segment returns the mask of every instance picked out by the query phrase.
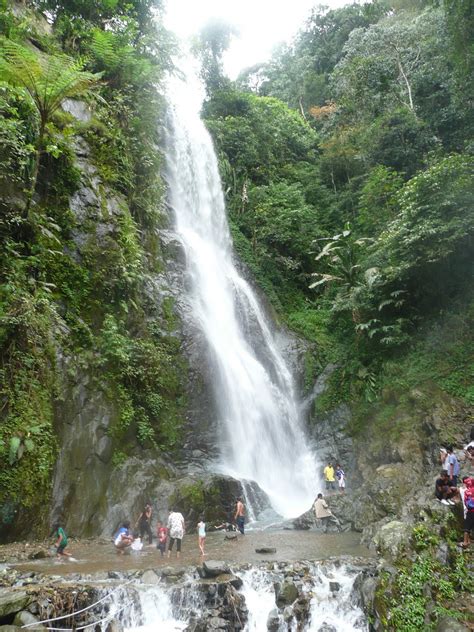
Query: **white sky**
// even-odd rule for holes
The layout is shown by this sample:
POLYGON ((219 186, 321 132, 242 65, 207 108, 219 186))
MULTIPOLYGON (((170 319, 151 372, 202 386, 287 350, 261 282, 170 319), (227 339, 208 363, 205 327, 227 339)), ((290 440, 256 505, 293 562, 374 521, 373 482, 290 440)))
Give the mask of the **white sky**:
POLYGON ((284 41, 290 41, 309 15, 312 7, 321 4, 334 8, 348 3, 351 0, 167 0, 167 9, 166 26, 180 37, 185 38, 197 33, 210 18, 218 18, 234 24, 240 30, 240 36, 234 39, 224 59, 226 72, 233 79, 244 68, 269 58, 274 46, 284 41))

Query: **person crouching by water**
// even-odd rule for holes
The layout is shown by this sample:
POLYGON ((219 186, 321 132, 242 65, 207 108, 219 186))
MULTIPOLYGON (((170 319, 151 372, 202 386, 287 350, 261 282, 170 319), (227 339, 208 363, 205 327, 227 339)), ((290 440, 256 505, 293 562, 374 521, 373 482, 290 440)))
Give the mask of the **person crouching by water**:
POLYGON ((144 541, 144 536, 146 532, 148 539, 148 544, 151 545, 153 536, 152 535, 151 525, 152 511, 151 503, 147 503, 144 508, 137 521, 136 526, 138 527, 141 540, 144 541))
POLYGON ((336 516, 331 512, 327 503, 324 499, 322 493, 319 493, 314 503, 313 507, 315 514, 316 520, 321 522, 324 532, 327 532, 328 522, 333 522, 337 525, 340 531, 340 523, 336 516))
POLYGON ((179 512, 173 509, 170 512, 168 519, 169 538, 168 553, 168 559, 171 555, 175 540, 176 542, 176 556, 178 560, 181 552, 181 545, 185 530, 185 523, 183 515, 179 512))
POLYGON ((234 518, 238 531, 244 536, 245 512, 245 507, 243 502, 242 497, 237 498, 236 509, 234 518))
POLYGON ((59 521, 55 523, 54 528, 55 534, 57 538, 54 544, 56 551, 57 559, 61 559, 65 557, 69 558, 73 555, 65 550, 68 544, 68 539, 66 534, 63 528, 61 523, 59 521))
POLYGON ((160 551, 162 558, 166 549, 166 545, 168 537, 168 528, 164 526, 162 522, 158 520, 156 529, 157 531, 157 549, 160 551))
POLYGON ((130 531, 130 521, 125 521, 119 529, 114 539, 114 544, 118 554, 124 554, 127 549, 131 546, 134 540, 133 534, 130 531))

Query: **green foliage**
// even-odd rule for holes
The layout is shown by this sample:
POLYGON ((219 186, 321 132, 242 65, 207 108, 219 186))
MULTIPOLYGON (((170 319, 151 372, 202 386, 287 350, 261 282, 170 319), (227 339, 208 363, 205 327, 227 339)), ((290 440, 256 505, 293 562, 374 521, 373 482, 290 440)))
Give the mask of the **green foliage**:
MULTIPOLYGON (((0 452, 4 466, 0 468, 0 501, 1 529, 21 520, 32 535, 27 517, 43 513, 48 506, 57 442, 53 421, 53 404, 59 395, 56 362, 58 355, 75 358, 61 379, 61 387, 79 371, 95 378, 118 411, 110 430, 113 440, 115 466, 121 464, 136 449, 172 449, 178 443, 184 398, 182 384, 186 369, 175 337, 172 304, 155 309, 147 320, 139 305, 144 302, 144 280, 148 272, 157 270, 162 262, 154 230, 159 219, 163 193, 157 117, 163 102, 156 86, 168 67, 171 41, 150 11, 160 5, 153 1, 62 2, 55 0, 37 4, 52 10, 53 35, 39 34, 34 26, 44 19, 29 9, 20 19, 5 11, 1 17, 0 101, 0 180, 2 187, 0 234, 0 452), (85 96, 94 86, 93 119, 83 124, 60 109, 65 98, 85 96), (82 216, 69 199, 81 185, 90 187, 92 204, 82 216), (78 160, 72 138, 79 133, 89 144, 86 173, 81 172, 85 159, 78 160), (143 244, 153 248, 153 259, 145 260, 143 244), (35 205, 29 205, 35 192, 35 205)), ((39 532, 47 522, 35 520, 39 532)))
POLYGON ((185 368, 173 340, 154 335, 152 330, 145 335, 129 337, 122 324, 109 314, 105 319, 98 342, 100 352, 103 358, 102 367, 105 371, 109 382, 110 396, 118 395, 120 417, 117 425, 110 430, 118 446, 133 431, 141 445, 170 449, 175 448, 180 437, 181 418, 180 414, 184 401, 182 378, 185 368))

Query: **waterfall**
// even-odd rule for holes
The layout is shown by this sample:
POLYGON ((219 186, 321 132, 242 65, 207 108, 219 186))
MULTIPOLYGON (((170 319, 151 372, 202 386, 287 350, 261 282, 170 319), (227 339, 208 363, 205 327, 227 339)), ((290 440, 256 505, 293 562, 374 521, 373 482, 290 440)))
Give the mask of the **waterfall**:
POLYGON ((215 376, 214 391, 220 418, 217 429, 221 458, 215 469, 241 480, 255 481, 268 496, 273 508, 283 517, 294 517, 309 509, 317 491, 317 464, 304 435, 293 378, 280 350, 270 323, 249 283, 239 273, 233 261, 232 244, 216 157, 210 137, 199 115, 201 104, 198 87, 190 81, 172 80, 169 85, 169 112, 167 126, 166 178, 169 188, 169 204, 174 214, 176 235, 182 244, 186 257, 187 299, 193 315, 193 321, 204 334, 209 351, 208 360, 215 376))
POLYGON ((368 632, 367 619, 359 605, 354 602, 354 583, 358 573, 349 571, 344 565, 327 567, 320 565, 315 567, 313 576, 314 586, 312 590, 312 596, 310 611, 310 620, 307 632, 329 631, 336 632, 368 632))

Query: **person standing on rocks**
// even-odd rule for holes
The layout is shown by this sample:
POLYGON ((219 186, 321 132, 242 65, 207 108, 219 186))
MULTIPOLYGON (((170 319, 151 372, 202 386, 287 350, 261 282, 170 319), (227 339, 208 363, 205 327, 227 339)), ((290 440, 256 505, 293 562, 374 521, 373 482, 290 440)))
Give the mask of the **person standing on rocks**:
POLYGON ((170 512, 168 519, 169 540, 168 549, 168 558, 170 558, 174 543, 176 540, 176 556, 178 560, 181 552, 181 546, 185 531, 185 523, 183 514, 173 509, 170 512))
POLYGON ((244 536, 245 512, 245 508, 242 497, 237 498, 236 509, 234 517, 238 531, 244 536))
POLYGON ((463 480, 465 486, 465 490, 463 496, 464 523, 463 527, 464 535, 463 543, 461 544, 462 548, 469 548, 471 540, 470 537, 472 531, 474 531, 474 478, 465 477, 463 480))
POLYGON ((329 462, 326 466, 323 471, 325 480, 326 490, 330 491, 335 489, 335 474, 333 466, 331 462, 329 462))
POLYGON ((340 522, 330 509, 327 503, 324 499, 322 493, 319 493, 314 503, 313 507, 315 514, 316 520, 321 522, 323 526, 323 530, 326 531, 327 529, 327 523, 330 521, 335 523, 340 530, 340 522))
POLYGON ((345 491, 345 475, 344 471, 340 465, 336 463, 336 470, 335 474, 338 482, 339 490, 342 493, 346 492, 345 491))
POLYGON ((148 542, 151 546, 153 539, 151 527, 152 508, 150 503, 147 503, 144 508, 137 521, 136 526, 138 526, 140 538, 143 541, 145 533, 146 533, 148 537, 148 542))
POLYGON ((457 487, 457 480, 459 475, 460 469, 459 462, 453 450, 453 446, 448 446, 447 451, 448 455, 445 462, 445 468, 448 472, 450 483, 453 487, 457 487))

